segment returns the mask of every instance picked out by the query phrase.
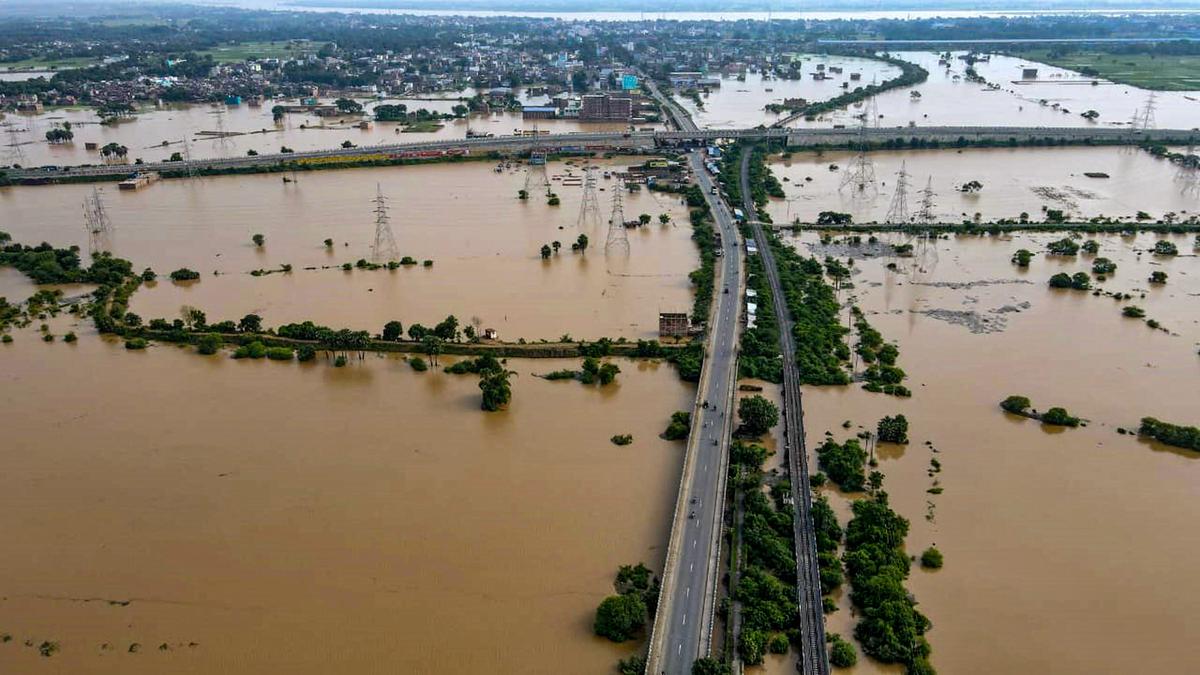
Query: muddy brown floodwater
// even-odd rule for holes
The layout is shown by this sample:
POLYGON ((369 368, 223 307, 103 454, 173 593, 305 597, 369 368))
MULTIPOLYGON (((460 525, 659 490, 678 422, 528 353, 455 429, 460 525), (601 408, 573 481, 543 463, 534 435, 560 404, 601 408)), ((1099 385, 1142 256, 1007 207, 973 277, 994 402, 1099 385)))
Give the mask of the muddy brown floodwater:
MULTIPOLYGON (((414 372, 403 359, 372 356, 336 370, 320 359, 311 364, 235 361, 166 345, 132 353, 81 325, 79 343, 43 343, 33 330, 18 331, 13 344, 0 345, 1 508, 6 515, 0 587, 0 631, 14 640, 0 645, 0 672, 11 673, 392 673, 396 672, 601 673, 637 647, 615 645, 590 634, 593 613, 621 563, 660 564, 678 475, 683 445, 658 439, 671 411, 688 408, 694 392, 669 365, 622 361, 618 383, 604 389, 533 377, 578 361, 512 361, 514 398, 507 413, 481 413, 476 377, 414 372), (59 642, 61 652, 43 659, 35 648, 44 641, 59 642), (618 448, 608 440, 616 433, 632 433, 634 444, 618 448)), ((58 335, 73 327, 66 318, 50 322, 58 335)))
MULTIPOLYGON (((929 74, 927 80, 913 87, 890 90, 876 97, 879 127, 948 125, 957 126, 1092 127, 1127 126, 1133 114, 1144 106, 1150 92, 1136 87, 1087 78, 1075 72, 1014 57, 992 55, 989 61, 975 63, 977 73, 1000 88, 994 90, 986 85, 965 80, 966 63, 960 58, 965 52, 954 52, 947 65, 939 65, 939 54, 932 52, 898 52, 895 56, 922 66, 929 74), (1038 69, 1038 79, 1022 80, 1025 66, 1038 69), (1088 110, 1094 110, 1100 115, 1093 121, 1080 116, 1088 110)), ((1195 92, 1156 92, 1156 123, 1159 128, 1191 129, 1200 113, 1200 100, 1195 92)), ((864 106, 860 103, 845 109, 826 113, 811 121, 799 119, 792 126, 828 127, 832 124, 857 125, 864 106)))
POLYGON ((922 191, 928 184, 934 192, 932 213, 939 222, 956 223, 974 219, 977 212, 983 221, 1005 218, 1016 219, 1025 211, 1033 221, 1044 221, 1046 208, 1061 210, 1069 217, 1082 220, 1098 216, 1133 218, 1142 210, 1158 218, 1171 211, 1183 218, 1200 210, 1200 194, 1184 191, 1185 184, 1176 179, 1177 169, 1170 162, 1140 150, 1113 147, 1005 148, 887 152, 870 152, 877 182, 875 189, 858 192, 852 184, 842 188, 843 176, 850 170, 854 155, 843 152, 794 152, 789 159, 772 163, 772 171, 782 182, 787 199, 773 201, 768 208, 775 223, 814 222, 821 211, 829 210, 850 213, 856 223, 884 222, 897 189, 897 175, 903 166, 908 175, 907 205, 910 217, 921 209, 922 191), (977 192, 963 193, 960 186, 974 179, 984 186, 977 192), (1109 177, 1087 177, 1085 173, 1105 173, 1109 177))
MULTIPOLYGON (((945 568, 932 573, 915 566, 908 584, 932 624, 933 663, 942 673, 998 673, 1196 672, 1200 656, 1187 627, 1200 608, 1200 584, 1189 563, 1200 554, 1200 540, 1187 534, 1200 514, 1194 495, 1200 455, 1117 434, 1117 427, 1134 428, 1145 414, 1182 424, 1198 424, 1197 385, 1200 380, 1200 268, 1192 255, 1161 259, 1144 252, 1156 237, 1098 236, 1102 255, 1118 262, 1118 271, 1100 287, 1134 294, 1128 303, 1079 291, 1051 291, 1044 282, 1055 272, 1090 271, 1090 256, 1062 259, 1036 257, 1027 272, 1007 262, 1018 247, 1040 252, 1055 235, 942 239, 922 264, 900 260, 900 273, 885 270, 886 259, 859 261, 852 291, 873 325, 900 348, 899 365, 907 371, 914 396, 904 401, 856 388, 804 388, 805 420, 810 449, 830 430, 840 440, 900 412, 910 420, 909 446, 880 445, 877 453, 894 509, 913 523, 906 547, 913 556, 935 543, 945 555, 945 568), (1086 428, 1059 430, 1001 412, 998 402, 1013 393, 1029 396, 1038 409, 1061 406, 1090 421, 1086 428), (1120 314, 1125 304, 1136 304, 1173 332, 1164 333, 1120 314), (972 313, 991 327, 982 333, 944 319, 972 313), (1144 281, 1152 270, 1167 271, 1168 284, 1154 288, 1144 281), (941 474, 926 475, 933 457, 942 464, 941 474), (945 493, 928 494, 935 477, 945 493)), ((845 593, 838 612, 828 616, 829 630, 850 636, 854 622, 845 593)), ((860 656, 857 673, 894 672, 860 656)), ((849 511, 848 500, 829 491, 844 527, 849 511)), ((1193 235, 1169 237, 1183 253, 1191 253, 1193 235)), ((793 240, 806 254, 817 237, 809 233, 793 240)))
MULTIPOLYGON (((183 303, 205 311, 210 320, 258 312, 269 326, 304 320, 377 332, 388 320, 433 325, 452 313, 464 322, 475 316, 507 340, 603 337, 655 338, 658 311, 691 311, 692 292, 687 274, 699 264, 686 209, 678 197, 645 191, 623 195, 626 219, 649 213, 652 224, 629 232, 630 256, 604 256, 611 197, 619 181, 600 179, 600 221, 577 227, 583 187, 562 184, 567 172, 582 176, 581 162, 551 164, 547 172, 563 204, 553 208, 539 192, 526 203, 516 198, 526 179, 523 167, 497 173, 493 162, 301 173, 297 183, 285 184, 277 174, 164 181, 137 192, 104 188, 104 198, 115 229, 111 250, 140 268, 151 266, 161 278, 137 291, 131 309, 144 317, 176 318, 183 303), (392 228, 401 254, 435 261, 433 266, 374 271, 304 270, 369 259, 375 228, 372 202, 378 185, 389 201, 392 228), (201 281, 179 286, 164 277, 182 266, 203 273, 201 281), (251 269, 279 269, 280 264, 293 264, 293 273, 251 277, 251 269), (560 240, 562 250, 546 262, 539 258, 541 245, 560 240), (582 232, 590 238, 587 253, 574 254, 569 247, 582 232), (257 249, 250 240, 255 232, 265 235, 266 246, 257 249), (658 214, 671 215, 670 225, 660 225, 658 214), (336 240, 331 250, 322 243, 327 237, 336 240)), ((88 246, 79 205, 92 186, 0 189, 0 221, 17 242, 88 246)), ((622 167, 645 160, 630 158, 598 163, 602 169, 622 167)))
MULTIPOLYGON (((446 92, 439 100, 387 99, 378 102, 359 99, 368 113, 364 116, 326 117, 303 113, 288 114, 277 124, 270 109, 275 105, 299 105, 299 99, 268 101, 259 107, 214 105, 179 105, 147 108, 135 116, 115 124, 101 125, 94 109, 79 107, 50 109, 40 114, 10 113, 0 124, 13 128, 26 166, 99 164, 104 161, 97 150, 87 150, 84 143, 95 142, 100 147, 112 142, 127 146, 129 163, 139 158, 147 162, 167 161, 175 151, 184 155, 184 138, 190 139, 187 150, 194 159, 245 156, 250 149, 260 154, 279 153, 282 145, 297 151, 337 148, 346 140, 359 146, 464 138, 468 130, 500 136, 536 129, 543 132, 627 131, 633 128, 654 128, 653 124, 585 123, 576 119, 524 120, 520 111, 470 115, 470 119, 444 120, 437 131, 408 133, 396 122, 373 122, 371 112, 379 104, 407 104, 409 111, 424 109, 445 114, 463 102, 446 92), (72 143, 48 144, 45 133, 70 121, 75 135, 72 143), (223 143, 215 133, 223 126, 228 135, 223 143), (361 129, 356 125, 367 120, 367 128, 361 129)), ((522 98, 531 105, 546 103, 544 98, 522 98)), ((8 134, 2 148, 10 153, 8 134)), ((459 95, 469 97, 475 93, 468 89, 459 95)), ((331 104, 334 99, 324 98, 321 104, 331 104)))

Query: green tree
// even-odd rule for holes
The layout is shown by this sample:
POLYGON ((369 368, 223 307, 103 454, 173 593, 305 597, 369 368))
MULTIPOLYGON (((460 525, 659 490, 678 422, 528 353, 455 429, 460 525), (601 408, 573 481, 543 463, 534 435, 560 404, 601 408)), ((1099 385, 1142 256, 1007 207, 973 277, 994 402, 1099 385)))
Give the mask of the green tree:
POLYGON ((943 567, 944 561, 943 554, 935 547, 931 546, 922 553, 920 560, 922 567, 932 569, 939 569, 943 567))
POLYGON ((398 321, 388 321, 385 325, 381 334, 383 340, 392 342, 397 341, 402 337, 403 333, 402 324, 398 321))
POLYGON ((1018 414, 1022 413, 1031 406, 1031 402, 1028 397, 1017 395, 1007 396, 999 405, 1004 410, 1011 413, 1018 414))
POLYGON ((572 244, 572 250, 581 252, 585 252, 589 244, 589 240, 586 234, 580 234, 577 238, 576 242, 572 244))
POLYGON ((635 594, 623 594, 606 597, 597 608, 593 628, 596 635, 607 638, 614 642, 623 642, 632 638, 636 632, 645 625, 647 609, 641 597, 635 594))
POLYGON ((549 259, 552 254, 552 250, 550 246, 546 244, 541 246, 540 252, 541 258, 544 260, 549 259))
POLYGON ((652 220, 652 215, 645 213, 643 213, 638 216, 638 221, 640 225, 644 226, 649 224, 652 220))
POLYGON ((717 658, 709 657, 703 657, 693 662, 691 671, 691 675, 731 675, 731 670, 730 666, 717 658))
POLYGON ((670 215, 666 213, 663 213, 658 216, 661 225, 667 225, 671 219, 670 215))
POLYGON ((434 366, 438 366, 438 361, 437 357, 443 350, 443 340, 435 334, 426 334, 421 338, 424 352, 429 356, 431 361, 434 366))
POLYGON ((436 325, 433 330, 435 335, 444 341, 451 342, 449 341, 457 342, 459 339, 459 321, 455 316, 449 315, 441 322, 436 325))
POLYGON ((354 114, 361 113, 363 109, 362 105, 353 100, 345 98, 339 98, 335 100, 335 105, 339 112, 346 114, 354 114))
POLYGON ((255 246, 260 248, 264 245, 265 241, 264 235, 260 234, 254 234, 252 237, 252 241, 255 245, 255 246))
POLYGON ((197 344, 199 354, 208 355, 216 354, 222 345, 222 340, 218 335, 212 334, 207 334, 200 337, 197 344))
POLYGON ((1026 249, 1020 249, 1011 257, 1011 262, 1020 267, 1028 267, 1033 257, 1032 252, 1026 249))
POLYGON ((496 411, 508 404, 511 399, 511 386, 509 382, 510 372, 502 368, 497 370, 482 371, 479 384, 482 393, 481 408, 486 411, 496 411))
POLYGON ((853 645, 837 634, 831 634, 829 641, 831 645, 830 658, 830 664, 838 668, 848 668, 857 664, 857 653, 853 645))
POLYGON ((245 333, 258 333, 262 332, 262 317, 252 313, 244 316, 238 323, 238 331, 245 333))
POLYGON ((904 415, 901 414, 894 417, 887 416, 879 420, 877 427, 877 436, 879 441, 892 443, 903 444, 908 442, 907 432, 908 428, 908 422, 904 415))
POLYGON ((779 422, 779 409, 774 403, 759 395, 740 399, 738 407, 738 415, 741 422, 740 433, 748 436, 755 437, 763 435, 779 422))

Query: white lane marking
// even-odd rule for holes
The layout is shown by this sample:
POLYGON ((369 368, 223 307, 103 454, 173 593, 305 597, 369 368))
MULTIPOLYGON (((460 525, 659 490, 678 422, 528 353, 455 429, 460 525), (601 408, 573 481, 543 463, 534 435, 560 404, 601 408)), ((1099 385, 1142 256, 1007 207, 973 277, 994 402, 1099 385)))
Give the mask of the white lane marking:
POLYGON ((687 614, 686 616, 686 612, 683 616, 682 626, 686 626, 687 614))

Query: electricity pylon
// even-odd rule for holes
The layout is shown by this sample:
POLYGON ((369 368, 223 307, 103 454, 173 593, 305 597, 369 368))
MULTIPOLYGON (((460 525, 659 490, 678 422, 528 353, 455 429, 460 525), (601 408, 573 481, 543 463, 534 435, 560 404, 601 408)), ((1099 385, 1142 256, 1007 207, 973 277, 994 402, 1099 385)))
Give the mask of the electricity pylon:
POLYGON ((544 189, 549 196, 551 186, 546 171, 547 157, 546 153, 531 149, 526 174, 524 188, 526 194, 531 196, 535 183, 539 190, 544 189))
POLYGON ((376 218, 375 235, 371 253, 373 263, 380 264, 399 260, 400 256, 398 247, 392 231, 385 198, 380 187, 377 183, 377 194, 373 201, 375 205, 374 211, 376 218))
POLYGON ((595 175, 596 167, 589 166, 585 168, 584 189, 577 226, 581 230, 589 225, 593 228, 600 223, 600 210, 597 193, 597 180, 595 175))
POLYGON ((15 122, 11 120, 6 123, 6 128, 8 140, 8 146, 9 150, 6 154, 6 159, 10 165, 24 164, 25 157, 23 151, 15 122))
POLYGON ((884 221, 889 224, 906 224, 909 220, 909 215, 907 199, 908 187, 908 176, 905 161, 896 175, 896 186, 889 209, 884 221))
POLYGON ((869 100, 861 117, 858 136, 858 151, 847 171, 843 173, 839 191, 843 190, 848 186, 852 187, 856 195, 868 193, 874 193, 877 189, 873 162, 867 153, 869 140, 867 133, 869 121, 869 116, 875 116, 873 122, 877 123, 877 115, 870 112, 874 109, 874 97, 869 100))
POLYGON ((89 236, 89 252, 93 255, 108 248, 111 243, 111 235, 113 228, 111 221, 107 214, 98 188, 94 187, 92 193, 83 200, 84 224, 89 236))
POLYGON ((622 185, 613 190, 612 209, 606 241, 605 248, 606 255, 629 254, 630 249, 624 219, 622 185))
POLYGON ((927 181, 927 186, 918 192, 921 196, 920 204, 920 208, 917 214, 917 221, 924 224, 931 224, 935 222, 936 218, 934 211, 934 198, 935 194, 932 187, 932 177, 930 176, 927 181))
POLYGON ((218 156, 223 158, 228 156, 232 144, 228 138, 225 123, 225 107, 222 106, 217 109, 216 115, 217 135, 217 146, 218 156))

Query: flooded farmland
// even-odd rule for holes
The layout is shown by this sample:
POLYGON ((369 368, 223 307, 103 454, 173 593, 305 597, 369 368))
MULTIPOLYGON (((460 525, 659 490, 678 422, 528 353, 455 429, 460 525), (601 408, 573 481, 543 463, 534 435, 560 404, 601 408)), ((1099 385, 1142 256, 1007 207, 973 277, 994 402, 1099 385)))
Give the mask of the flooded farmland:
MULTIPOLYGON (((600 221, 577 226, 583 187, 563 184, 568 172, 582 176, 581 162, 551 164, 546 171, 562 205, 550 207, 539 193, 524 203, 516 197, 526 180, 523 166, 496 172, 494 162, 302 173, 289 185, 274 174, 165 181, 139 191, 105 190, 105 201, 114 226, 112 252, 159 273, 159 280, 140 289, 131 308, 144 317, 175 317, 184 303, 201 309, 213 318, 259 313, 269 326, 304 320, 377 332, 390 319, 433 325, 451 313, 464 320, 475 315, 507 340, 603 337, 647 338, 656 336, 658 311, 689 311, 693 294, 687 274, 696 267, 698 256, 685 208, 675 197, 643 190, 623 195, 627 220, 645 212, 653 217, 651 225, 629 231, 630 256, 607 258, 604 253, 611 196, 618 180, 600 180, 600 221), (434 261, 432 267, 343 272, 340 265, 369 257, 375 229, 372 201, 378 186, 389 200, 392 227, 401 254, 434 261), (183 266, 203 273, 201 281, 180 285, 167 280, 164 275, 183 266), (293 273, 251 277, 252 269, 279 269, 281 264, 293 264, 293 273), (543 262, 540 246, 558 240, 562 251, 543 262), (581 255, 569 247, 581 233, 589 236, 589 249, 581 255), (262 249, 250 242, 256 232, 267 238, 262 249), (659 225, 660 213, 672 217, 669 225, 659 225)), ((0 218, 16 242, 88 246, 79 206, 91 185, 66 186, 0 189, 0 218)), ((638 157, 598 163, 603 171, 642 162, 638 157)))
POLYGON ((1016 219, 1024 212, 1034 221, 1045 220, 1045 210, 1060 210, 1070 218, 1081 220, 1101 216, 1132 219, 1142 210, 1157 218, 1171 212, 1183 217, 1200 211, 1200 195, 1184 190, 1186 184, 1176 180, 1177 167, 1138 149, 1110 147, 1072 147, 1068 148, 1003 148, 885 152, 869 152, 877 182, 874 190, 859 191, 843 182, 854 156, 846 152, 797 152, 772 164, 772 170, 782 183, 787 198, 772 201, 768 210, 776 223, 813 222, 821 211, 832 210, 851 214, 857 223, 885 222, 896 191, 897 174, 902 166, 908 174, 908 205, 910 215, 920 210, 923 189, 930 185, 933 191, 933 214, 938 222, 954 223, 973 220, 978 213, 984 222, 1003 218, 1016 219), (964 193, 962 186, 971 181, 981 182, 982 189, 964 193))
POLYGON ((765 77, 759 72, 719 75, 720 86, 711 88, 709 93, 700 95, 703 106, 698 108, 694 100, 681 96, 676 97, 701 127, 718 128, 744 128, 773 123, 787 116, 787 113, 773 113, 766 110, 765 106, 772 103, 781 104, 788 98, 800 98, 813 102, 831 99, 845 92, 844 84, 851 89, 889 79, 901 73, 899 68, 877 60, 837 55, 802 55, 804 79, 790 80, 765 77), (811 77, 819 69, 827 74, 828 79, 815 80, 811 77))
MULTIPOLYGON (((934 543, 945 555, 945 568, 931 573, 915 564, 908 585, 932 623, 933 664, 942 672, 1012 673, 1189 672, 1200 668, 1200 652, 1188 647, 1187 618, 1200 610, 1200 586, 1186 563, 1196 555, 1195 538, 1181 536, 1200 513, 1191 503, 1199 455, 1116 433, 1119 427, 1134 428, 1143 415, 1195 425, 1200 336, 1200 278, 1193 255, 1165 258, 1148 254, 1156 236, 1099 236, 1100 254, 1117 263, 1117 272, 1096 286, 1133 295, 1125 303, 1087 292, 1049 290, 1045 281, 1056 272, 1090 271, 1092 257, 1060 258, 1037 256, 1026 272, 1008 261, 1019 247, 1040 253, 1057 235, 1018 235, 995 238, 961 237, 936 241, 936 253, 920 263, 899 259, 899 273, 886 270, 886 257, 856 261, 852 290, 842 290, 842 301, 854 296, 875 328, 897 343, 914 397, 902 400, 858 389, 805 387, 805 425, 811 450, 828 430, 840 441, 896 412, 908 417, 910 445, 879 444, 876 452, 894 508, 913 523, 906 547, 913 556, 934 543), (1061 405, 1089 422, 1086 427, 1063 430, 1001 412, 998 401, 1012 394, 1029 396, 1039 410, 1061 405), (1167 332, 1121 315, 1122 306, 1142 306, 1167 332), (1168 283, 1158 287, 1145 281, 1153 269, 1168 272, 1168 283), (1139 635, 1136 647, 1113 648, 1132 634, 1139 635), (941 463, 942 472, 929 475, 933 458, 941 463)), ((829 616, 829 630, 850 636, 855 620, 843 594, 839 611, 829 616)), ((791 238, 800 251, 824 254, 813 233, 791 238)), ((827 487, 843 525, 849 517, 848 500, 827 487)), ((861 658, 854 673, 897 672, 861 658)), ((1184 253, 1192 251, 1192 235, 1168 237, 1184 253)))
MULTIPOLYGON (((988 82, 997 85, 998 89, 966 80, 967 64, 961 58, 965 52, 953 52, 944 65, 939 64, 939 54, 932 52, 898 52, 893 55, 919 65, 929 72, 928 80, 913 87, 891 90, 876 97, 879 127, 952 125, 956 126, 1014 126, 1037 127, 1092 126, 1127 126, 1134 113, 1144 107, 1150 92, 1131 86, 1087 78, 1075 72, 1019 58, 996 55, 975 64, 976 72, 988 82), (1037 68, 1037 79, 1023 79, 1024 67, 1037 68), (1100 114, 1093 122, 1080 116, 1089 109, 1100 114)), ((1200 113, 1200 92, 1156 92, 1156 125, 1161 128, 1191 129, 1200 113)), ((840 124, 850 127, 858 124, 864 106, 860 103, 849 108, 824 114, 812 121, 798 120, 791 126, 825 127, 840 124)))
MULTIPOLYGON (((383 672, 564 672, 603 672, 632 649, 591 636, 591 618, 618 565, 640 561, 659 566, 674 495, 663 487, 677 482, 683 446, 657 438, 672 410, 689 407, 693 392, 668 365, 623 360, 617 384, 601 388, 534 377, 578 361, 512 361, 514 398, 508 412, 481 414, 476 377, 414 371, 400 358, 374 357, 334 370, 320 358, 312 364, 237 361, 165 345, 131 353, 80 324, 80 342, 44 344, 31 329, 0 349, 0 386, 6 442, 0 445, 0 505, 7 515, 6 539, 23 542, 0 553, 6 574, 0 585, 0 631, 15 640, 0 649, 0 672, 142 673, 383 672), (62 649, 49 661, 24 642, 57 641, 62 649), (608 440, 615 433, 631 433, 635 443, 619 448, 608 440)), ((71 329, 67 320, 54 320, 55 333, 71 329)))

